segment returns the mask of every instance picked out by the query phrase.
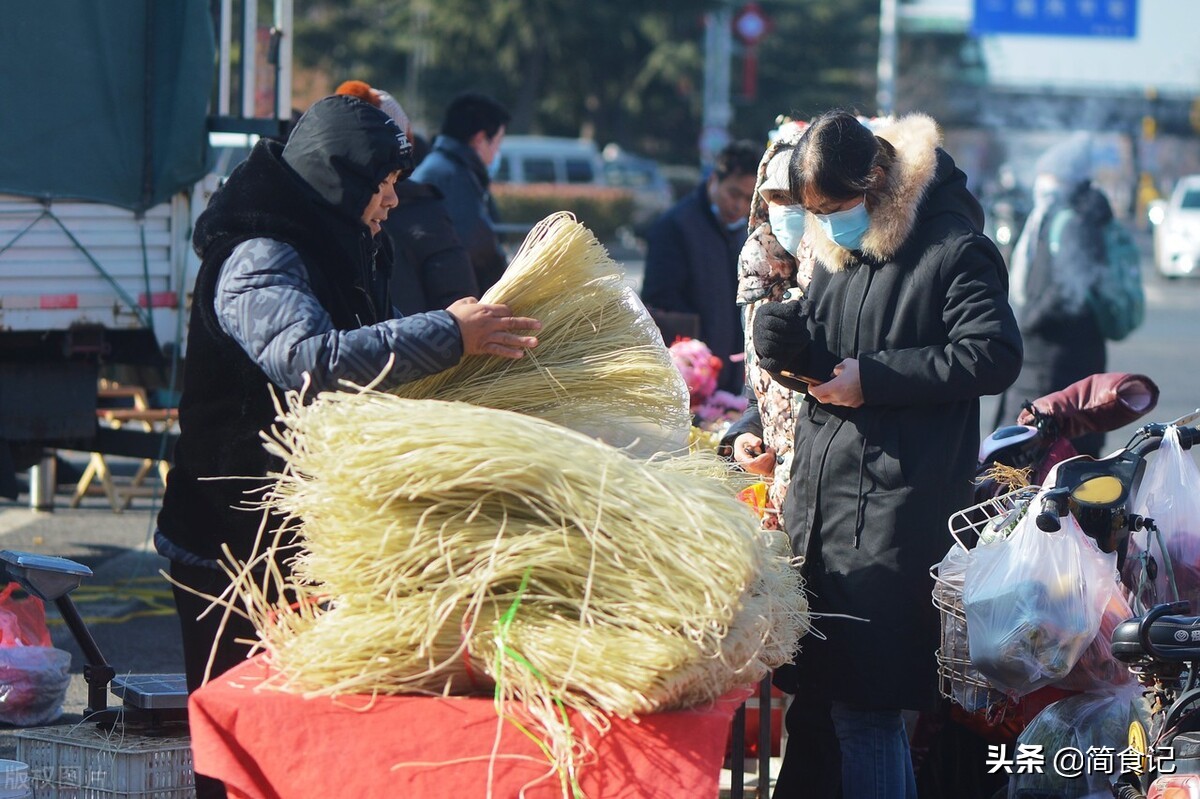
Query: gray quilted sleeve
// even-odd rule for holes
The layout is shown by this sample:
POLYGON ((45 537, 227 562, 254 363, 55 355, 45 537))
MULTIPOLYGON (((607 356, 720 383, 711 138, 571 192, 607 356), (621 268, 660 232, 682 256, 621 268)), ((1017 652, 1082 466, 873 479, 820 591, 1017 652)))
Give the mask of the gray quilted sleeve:
POLYGON ((462 356, 462 343, 456 320, 446 311, 418 314, 349 330, 335 330, 332 319, 311 290, 307 271, 297 252, 288 244, 260 237, 240 244, 223 264, 216 288, 214 304, 221 328, 232 337, 276 385, 286 389, 300 389, 305 372, 312 376, 312 390, 337 389, 339 379, 364 384, 376 379, 394 354, 396 362, 380 387, 384 389, 436 373, 456 364, 462 356))

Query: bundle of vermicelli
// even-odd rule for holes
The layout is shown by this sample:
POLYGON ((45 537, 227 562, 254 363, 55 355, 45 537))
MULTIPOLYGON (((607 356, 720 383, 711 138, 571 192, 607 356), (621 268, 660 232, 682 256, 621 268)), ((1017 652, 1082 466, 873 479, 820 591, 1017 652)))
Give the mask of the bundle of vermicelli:
POLYGON ((388 394, 330 392, 305 405, 293 394, 269 447, 288 464, 267 503, 295 520, 300 546, 288 587, 292 607, 271 607, 245 571, 239 586, 274 666, 289 689, 313 694, 496 691, 499 697, 518 700, 548 733, 547 747, 560 765, 572 762, 574 746, 559 705, 574 708, 602 729, 607 711, 623 716, 697 704, 753 680, 789 659, 806 621, 806 607, 784 537, 760 530, 756 519, 704 459, 643 462, 589 437, 533 417, 458 403, 406 400, 388 394))
POLYGON ((500 279, 481 300, 509 305, 515 315, 534 317, 542 322, 538 347, 517 361, 491 357, 468 357, 446 371, 393 389, 398 396, 457 401, 529 414, 587 433, 620 447, 640 439, 642 454, 684 447, 691 420, 687 388, 672 362, 653 321, 634 293, 623 283, 623 274, 591 232, 566 212, 545 218, 532 230, 500 279))

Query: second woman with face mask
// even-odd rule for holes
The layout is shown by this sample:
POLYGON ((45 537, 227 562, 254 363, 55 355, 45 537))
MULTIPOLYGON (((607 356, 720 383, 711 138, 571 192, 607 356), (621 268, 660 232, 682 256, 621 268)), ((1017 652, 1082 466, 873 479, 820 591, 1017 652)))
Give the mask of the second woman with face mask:
MULTIPOLYGON (((930 709, 937 699, 938 614, 931 604, 928 568, 947 551, 946 518, 972 502, 971 484, 979 438, 979 396, 1001 392, 1021 370, 1021 340, 1008 302, 1005 264, 993 243, 982 234, 983 210, 966 188, 966 177, 942 148, 934 120, 919 114, 883 123, 873 132, 848 113, 834 110, 816 119, 798 142, 789 161, 789 194, 809 213, 805 234, 817 261, 804 300, 762 304, 751 331, 760 366, 783 381, 797 375, 812 380, 796 422, 791 479, 783 506, 783 522, 802 567, 820 637, 806 636, 796 659, 796 695, 830 697, 832 722, 841 749, 842 796, 916 799, 916 785, 901 711, 930 709)), ((775 799, 812 795, 807 779, 784 780, 782 772, 775 799)), ((799 728, 789 711, 789 729, 799 728)))
POLYGON ((806 213, 802 206, 794 204, 784 205, 772 203, 768 205, 768 216, 773 234, 781 246, 790 254, 794 256, 798 250, 805 228, 806 213))

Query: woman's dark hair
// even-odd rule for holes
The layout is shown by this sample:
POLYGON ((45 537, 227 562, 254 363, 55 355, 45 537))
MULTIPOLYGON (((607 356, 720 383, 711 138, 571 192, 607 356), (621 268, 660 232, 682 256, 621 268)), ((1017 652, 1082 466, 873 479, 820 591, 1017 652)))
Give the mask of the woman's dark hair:
POLYGON ((811 192, 834 201, 844 201, 866 194, 878 188, 875 167, 880 167, 885 175, 895 158, 895 151, 890 143, 877 137, 849 111, 832 110, 816 118, 805 131, 793 153, 789 168, 790 194, 801 200, 811 192))

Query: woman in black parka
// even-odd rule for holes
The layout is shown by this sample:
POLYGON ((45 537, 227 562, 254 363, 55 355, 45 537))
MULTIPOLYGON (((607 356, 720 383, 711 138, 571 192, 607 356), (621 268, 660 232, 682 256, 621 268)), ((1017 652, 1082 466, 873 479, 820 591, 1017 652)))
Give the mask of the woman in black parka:
POLYGON ((796 659, 797 691, 830 695, 842 758, 844 797, 916 797, 901 710, 931 708, 936 698, 937 614, 931 603, 930 566, 946 554, 948 516, 969 504, 979 436, 979 396, 1002 392, 1020 372, 1021 339, 1007 300, 1007 271, 998 250, 982 233, 982 208, 966 188, 966 177, 940 147, 940 134, 932 118, 916 114, 870 130, 849 113, 837 111, 820 116, 802 137, 790 163, 791 192, 808 211, 806 232, 819 262, 804 300, 762 305, 754 323, 755 348, 763 368, 795 386, 800 375, 812 381, 796 429, 792 480, 783 510, 784 522, 803 567, 821 640, 809 635, 796 659))

